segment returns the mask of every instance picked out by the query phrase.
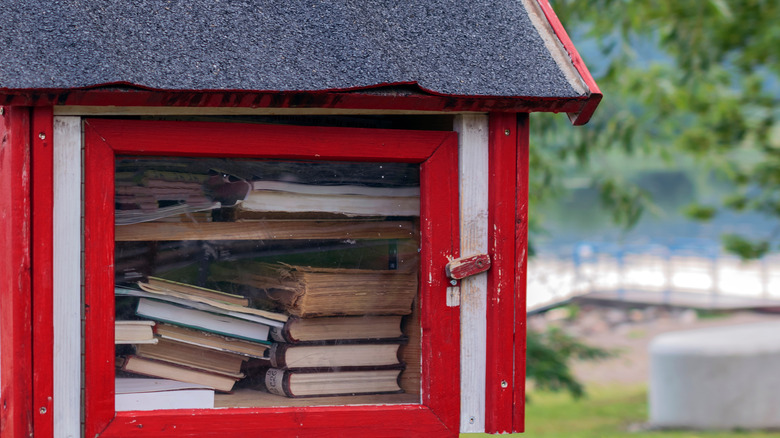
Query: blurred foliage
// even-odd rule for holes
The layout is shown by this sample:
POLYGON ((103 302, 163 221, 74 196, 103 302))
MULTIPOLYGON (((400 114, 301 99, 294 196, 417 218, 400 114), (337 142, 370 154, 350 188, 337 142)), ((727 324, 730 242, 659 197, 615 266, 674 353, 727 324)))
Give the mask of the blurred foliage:
POLYGON ((685 208, 684 212, 686 216, 699 221, 708 221, 714 218, 717 212, 716 208, 712 206, 708 206, 695 204, 692 204, 685 208))
POLYGON ((759 258, 769 250, 769 243, 766 241, 751 241, 741 236, 734 234, 725 234, 722 238, 724 246, 727 250, 737 255, 746 260, 759 258))
MULTIPOLYGON (((605 97, 589 125, 572 129, 565 118, 536 115, 532 123, 531 188, 532 204, 554 196, 563 190, 565 177, 575 172, 590 175, 589 184, 600 191, 602 204, 609 208, 617 225, 630 228, 652 204, 652 200, 631 182, 623 180, 607 167, 598 165, 602 155, 621 153, 630 159, 643 160, 650 156, 672 163, 683 157, 695 157, 702 171, 714 174, 729 181, 734 193, 726 197, 718 207, 690 207, 686 213, 695 218, 710 220, 721 209, 759 212, 780 219, 780 49, 780 2, 768 0, 661 0, 654 2, 627 0, 617 3, 605 0, 552 0, 553 7, 583 53, 588 49, 585 58, 605 97)), ((725 247, 744 257, 758 257, 773 248, 769 244, 780 235, 779 226, 766 232, 765 245, 724 238, 725 247)))
POLYGON ((600 348, 591 346, 576 338, 566 333, 559 327, 550 327, 546 331, 528 330, 527 341, 527 361, 526 376, 534 385, 536 390, 565 391, 575 398, 582 398, 585 394, 585 389, 581 382, 571 373, 570 362, 575 359, 584 360, 596 360, 611 357, 616 353, 600 348))
MULTIPOLYGON (((780 2, 773 0, 661 0, 657 1, 551 0, 556 13, 583 53, 589 49, 585 58, 605 97, 587 126, 572 129, 566 118, 535 114, 531 126, 530 205, 561 196, 571 175, 587 175, 586 184, 600 192, 600 203, 610 211, 615 224, 625 228, 634 226, 645 212, 654 208, 651 197, 607 162, 605 157, 621 154, 627 157, 622 162, 660 158, 671 164, 683 157, 695 157, 702 172, 712 173, 729 181, 733 191, 717 206, 692 204, 684 212, 693 219, 710 220, 723 208, 738 211, 756 211, 780 219, 780 48, 780 2)), ((546 332, 528 331, 528 377, 541 389, 566 390, 576 397, 583 395, 583 387, 570 372, 569 363, 573 358, 599 358, 605 354, 556 329, 546 332)), ((755 241, 733 234, 723 236, 724 248, 746 259, 757 258, 768 252, 780 233, 780 226, 768 231, 764 240, 755 241)), ((544 219, 534 209, 531 233, 542 231, 544 219)))

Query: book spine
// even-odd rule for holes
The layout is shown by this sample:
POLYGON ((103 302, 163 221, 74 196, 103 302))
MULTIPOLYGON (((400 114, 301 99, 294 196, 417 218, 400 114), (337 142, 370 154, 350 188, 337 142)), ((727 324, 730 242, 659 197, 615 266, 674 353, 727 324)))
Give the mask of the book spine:
POLYGON ((289 386, 289 374, 284 370, 274 368, 270 368, 266 372, 264 380, 265 389, 270 393, 281 396, 288 397, 292 397, 289 386))
POLYGON ((287 343, 294 343, 298 341, 293 338, 290 332, 290 325, 294 319, 290 318, 284 325, 283 327, 279 327, 273 326, 270 329, 269 336, 272 340, 276 342, 287 343))
POLYGON ((286 353, 287 347, 285 344, 275 343, 271 347, 269 351, 269 357, 272 367, 279 368, 286 368, 286 353))

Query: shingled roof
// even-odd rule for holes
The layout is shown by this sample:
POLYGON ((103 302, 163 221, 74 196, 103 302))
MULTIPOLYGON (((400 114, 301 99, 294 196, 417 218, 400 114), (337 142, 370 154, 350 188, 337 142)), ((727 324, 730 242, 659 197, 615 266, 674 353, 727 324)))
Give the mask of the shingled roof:
POLYGON ((91 0, 3 0, 0 24, 0 90, 69 89, 120 83, 161 90, 301 91, 322 90, 349 90, 393 84, 414 84, 434 94, 457 96, 491 96, 557 98, 580 98, 592 92, 540 12, 537 0, 449 0, 403 1, 373 0, 91 0))

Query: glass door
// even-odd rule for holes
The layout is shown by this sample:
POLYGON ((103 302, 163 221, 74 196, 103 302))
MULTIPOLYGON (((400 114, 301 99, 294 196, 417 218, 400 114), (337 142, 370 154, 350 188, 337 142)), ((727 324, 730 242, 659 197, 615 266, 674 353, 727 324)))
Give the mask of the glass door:
POLYGON ((457 141, 455 133, 440 132, 192 122, 85 120, 85 353, 87 434, 159 433, 170 428, 193 435, 209 429, 253 432, 323 430, 337 434, 358 426, 392 430, 401 422, 418 426, 420 433, 457 434, 459 332, 457 308, 446 307, 445 263, 457 252, 457 141))

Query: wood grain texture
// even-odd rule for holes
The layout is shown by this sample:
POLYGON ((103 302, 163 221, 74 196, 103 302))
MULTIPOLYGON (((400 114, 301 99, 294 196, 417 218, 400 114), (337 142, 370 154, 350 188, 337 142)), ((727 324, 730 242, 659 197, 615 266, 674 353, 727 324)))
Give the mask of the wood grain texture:
POLYGON ((240 407, 256 408, 261 407, 265 408, 323 406, 375 405, 402 404, 412 405, 419 404, 419 394, 409 393, 342 396, 287 398, 265 392, 249 389, 237 389, 231 394, 215 394, 215 407, 223 408, 240 407))
POLYGON ((290 220, 261 220, 257 221, 188 223, 162 222, 152 222, 116 226, 116 241, 137 241, 162 240, 166 241, 185 240, 296 240, 321 239, 408 239, 414 237, 414 224, 410 221, 350 221, 346 220, 334 221, 290 220))
POLYGON ((54 342, 52 293, 53 283, 52 264, 53 216, 52 212, 53 202, 53 115, 51 107, 37 107, 32 110, 32 204, 33 208, 32 223, 32 252, 33 318, 33 385, 34 427, 35 433, 41 436, 53 436, 53 356, 54 342))
MULTIPOLYGON (((459 133, 460 240, 460 257, 467 257, 488 252, 488 117, 484 115, 460 115, 455 118, 455 130, 459 133)), ((465 433, 479 433, 485 431, 486 322, 487 274, 479 274, 462 280, 460 284, 461 296, 460 300, 461 316, 461 413, 460 432, 465 433)))
POLYGON ((85 360, 84 371, 87 379, 84 396, 85 408, 85 436, 94 437, 99 435, 108 425, 114 416, 114 343, 113 335, 114 315, 114 274, 113 269, 114 245, 114 154, 104 138, 85 124, 84 132, 85 152, 84 210, 85 218, 84 243, 85 247, 85 300, 84 304, 85 334, 85 360))
POLYGON ((489 127, 490 184, 488 196, 489 202, 489 252, 493 258, 493 264, 487 275, 488 283, 486 357, 487 374, 486 379, 486 433, 512 433, 513 386, 522 382, 515 381, 514 370, 515 320, 515 229, 517 178, 517 145, 516 114, 491 113, 489 127))
POLYGON ((32 392, 31 298, 31 256, 30 241, 31 237, 30 162, 31 146, 29 109, 21 107, 1 107, 2 111, 0 118, 0 205, 0 246, 5 252, 0 259, 0 330, 2 334, 0 358, 0 423, 2 438, 19 438, 33 436, 32 392))
POLYGON ((431 158, 421 165, 421 242, 420 301, 422 336, 422 400, 452 433, 457 434, 460 415, 460 385, 459 336, 461 330, 458 307, 446 307, 448 282, 444 267, 450 259, 459 256, 458 174, 452 170, 458 168, 458 137, 451 133, 448 139, 431 158))
POLYGON ((528 227, 529 211, 528 207, 529 189, 529 114, 518 114, 517 119, 517 199, 515 245, 515 308, 514 367, 515 377, 514 394, 513 431, 524 432, 525 408, 526 340, 526 308, 528 245, 528 227))
POLYGON ((431 111, 395 109, 382 110, 374 109, 300 107, 284 108, 262 107, 193 107, 171 106, 110 106, 58 105, 55 109, 55 115, 72 116, 134 116, 143 115, 152 116, 169 115, 192 116, 224 116, 247 115, 279 116, 300 115, 356 115, 360 116, 371 115, 418 115, 451 114, 451 111, 431 111))
POLYGON ((430 438, 457 437, 457 433, 446 430, 440 421, 428 408, 418 405, 387 405, 383 406, 338 406, 310 408, 293 407, 271 408, 223 409, 215 411, 203 410, 184 410, 175 413, 171 411, 151 411, 138 414, 131 412, 118 412, 111 428, 100 437, 119 437, 138 436, 167 438, 173 436, 191 436, 220 438, 228 436, 253 436, 334 438, 367 436, 392 438, 403 437, 421 437, 430 438))
POLYGON ((54 128, 53 178, 54 184, 53 219, 53 249, 54 259, 53 274, 54 284, 52 293, 53 305, 54 344, 53 381, 53 427, 57 437, 77 437, 81 432, 81 315, 82 305, 81 286, 82 260, 81 227, 81 169, 81 119, 77 117, 54 117, 54 128))
MULTIPOLYGON (((407 96, 395 94, 385 96, 356 92, 270 92, 264 93, 221 91, 109 90, 101 89, 85 90, 71 89, 59 93, 52 91, 45 93, 21 90, 6 90, 5 103, 9 105, 57 105, 58 115, 102 115, 118 113, 121 107, 146 107, 169 108, 158 110, 165 114, 180 114, 175 111, 181 108, 219 108, 220 112, 241 109, 270 108, 270 114, 274 110, 279 110, 279 114, 286 114, 285 108, 294 109, 299 112, 324 108, 366 111, 385 111, 409 113, 420 112, 456 112, 460 113, 496 111, 517 112, 573 112, 579 109, 586 98, 553 99, 540 97, 483 97, 473 96, 458 98, 452 96, 414 95, 407 96), (76 106, 66 112, 59 106, 76 106), (77 107, 94 107, 82 113, 77 107)), ((119 113, 125 116, 136 113, 119 113)))
POLYGON ((96 119, 87 119, 86 124, 103 138, 110 138, 111 146, 116 154, 162 155, 182 156, 261 157, 268 159, 314 159, 319 160, 421 162, 429 157, 446 137, 447 133, 432 131, 407 131, 358 128, 333 128, 310 126, 256 125, 242 125, 241 129, 237 129, 235 124, 227 123, 160 121, 125 121, 119 124, 112 120, 96 119), (280 145, 294 145, 294 147, 280 147, 280 145))
POLYGON ((460 258, 451 261, 445 266, 447 277, 458 280, 489 270, 491 266, 491 261, 488 254, 480 254, 468 257, 460 258))

